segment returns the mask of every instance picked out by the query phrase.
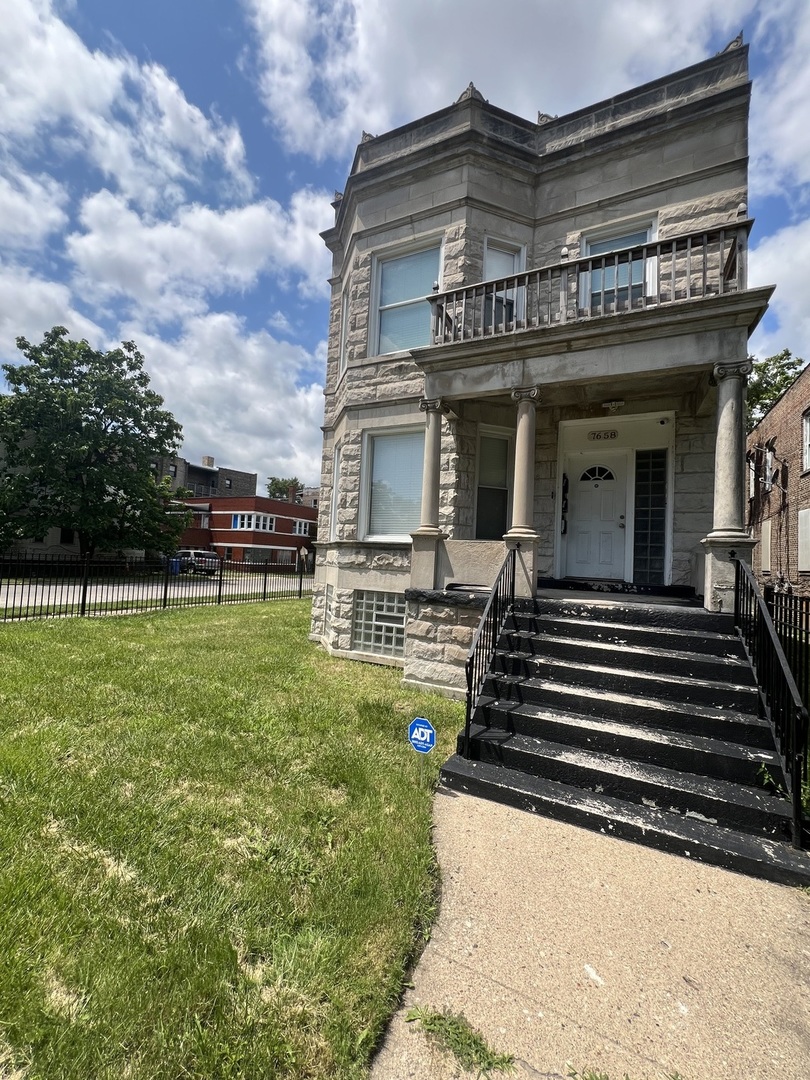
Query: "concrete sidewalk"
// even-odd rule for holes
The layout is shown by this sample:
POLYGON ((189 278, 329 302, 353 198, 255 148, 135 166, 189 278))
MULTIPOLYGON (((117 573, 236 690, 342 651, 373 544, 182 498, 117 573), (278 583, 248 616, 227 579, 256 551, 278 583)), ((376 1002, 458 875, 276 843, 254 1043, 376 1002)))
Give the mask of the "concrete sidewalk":
POLYGON ((435 799, 435 840, 443 879, 441 909, 431 940, 413 975, 413 983, 373 1066, 371 1080, 446 1080, 457 1075, 454 1061, 432 1047, 417 1024, 405 1024, 404 1015, 415 1004, 463 1013, 494 1049, 515 1054, 517 1078, 567 1077, 568 1067, 600 1069, 613 1080, 659 1080, 677 1071, 684 1080, 804 1080, 810 1076, 810 894, 750 878, 467 796, 440 790, 435 799))

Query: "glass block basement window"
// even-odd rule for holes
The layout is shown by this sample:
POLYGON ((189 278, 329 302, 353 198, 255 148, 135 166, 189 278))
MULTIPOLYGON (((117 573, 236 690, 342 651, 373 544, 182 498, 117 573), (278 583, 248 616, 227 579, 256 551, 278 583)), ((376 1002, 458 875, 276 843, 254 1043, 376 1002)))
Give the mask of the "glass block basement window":
POLYGON ((404 636, 406 606, 404 596, 397 593, 356 590, 354 596, 354 606, 352 644, 355 650, 368 653, 390 656, 402 656, 404 652, 404 636))

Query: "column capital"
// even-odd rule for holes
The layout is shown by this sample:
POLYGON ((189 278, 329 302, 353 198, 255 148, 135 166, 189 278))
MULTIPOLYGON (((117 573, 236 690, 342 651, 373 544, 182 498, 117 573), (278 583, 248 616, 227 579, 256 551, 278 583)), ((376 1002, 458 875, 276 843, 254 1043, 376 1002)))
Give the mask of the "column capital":
POLYGON ((712 373, 716 381, 720 381, 728 378, 735 378, 742 379, 747 377, 751 373, 753 366, 751 361, 746 358, 745 360, 736 362, 725 362, 714 365, 712 373))
POLYGON ((419 404, 420 411, 427 412, 438 412, 447 413, 450 408, 445 404, 441 398, 430 399, 426 398, 421 398, 419 404))
POLYGON ((533 401, 536 405, 540 403, 539 393, 537 385, 532 387, 520 387, 512 388, 511 393, 512 400, 516 402, 527 401, 533 401))

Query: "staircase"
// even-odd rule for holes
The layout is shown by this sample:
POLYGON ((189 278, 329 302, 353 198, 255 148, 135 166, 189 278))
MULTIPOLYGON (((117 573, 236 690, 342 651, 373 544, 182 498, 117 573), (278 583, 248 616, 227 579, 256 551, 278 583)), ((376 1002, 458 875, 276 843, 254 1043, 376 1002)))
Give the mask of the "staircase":
POLYGON ((758 716, 758 688, 729 615, 712 614, 683 600, 579 595, 539 598, 515 606, 506 623, 472 719, 469 758, 463 757, 463 732, 456 753, 442 766, 441 784, 612 835, 785 884, 810 885, 810 854, 791 847, 791 808, 780 792, 782 769, 768 722, 758 716))

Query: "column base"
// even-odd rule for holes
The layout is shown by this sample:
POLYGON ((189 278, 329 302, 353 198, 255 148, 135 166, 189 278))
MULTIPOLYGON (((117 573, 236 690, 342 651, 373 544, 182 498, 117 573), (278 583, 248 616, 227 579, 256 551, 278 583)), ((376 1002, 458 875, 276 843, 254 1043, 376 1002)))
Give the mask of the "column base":
POLYGON ((436 570, 438 558, 439 543, 448 535, 437 527, 423 526, 411 534, 412 540, 411 565, 410 588, 433 590, 436 586, 436 570))
POLYGON ((746 533, 732 530, 715 530, 701 541, 705 557, 704 576, 704 606, 709 610, 720 612, 732 613, 734 609, 735 565, 733 559, 737 558, 750 564, 751 560, 751 553, 756 541, 746 533))
POLYGON ((515 575, 515 596, 523 598, 533 598, 536 594, 536 585, 537 575, 536 570, 538 535, 533 531, 520 532, 511 529, 504 537, 505 546, 507 551, 518 548, 516 560, 515 575))

